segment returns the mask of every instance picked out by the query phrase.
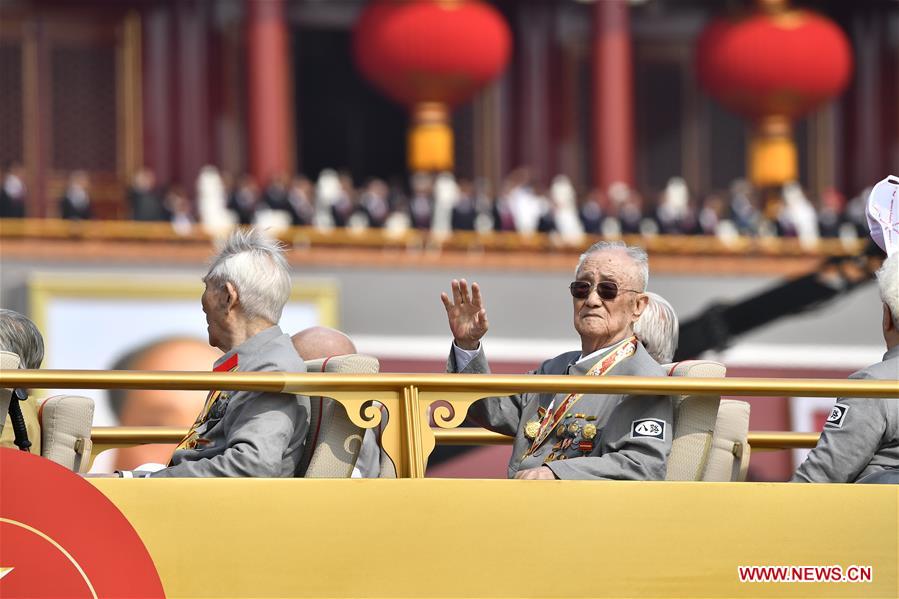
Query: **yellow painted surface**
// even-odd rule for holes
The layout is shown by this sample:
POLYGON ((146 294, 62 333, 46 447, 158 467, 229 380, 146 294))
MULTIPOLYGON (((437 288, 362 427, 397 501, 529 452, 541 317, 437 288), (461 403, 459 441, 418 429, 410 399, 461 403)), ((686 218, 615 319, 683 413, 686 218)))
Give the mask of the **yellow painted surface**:
POLYGON ((159 570, 168 597, 899 597, 897 554, 899 487, 884 485, 812 485, 761 483, 656 483, 413 479, 403 480, 140 480, 92 479, 92 483, 116 503, 144 540, 159 570), (741 565, 831 566, 872 565, 873 583, 739 583, 737 568, 741 565))

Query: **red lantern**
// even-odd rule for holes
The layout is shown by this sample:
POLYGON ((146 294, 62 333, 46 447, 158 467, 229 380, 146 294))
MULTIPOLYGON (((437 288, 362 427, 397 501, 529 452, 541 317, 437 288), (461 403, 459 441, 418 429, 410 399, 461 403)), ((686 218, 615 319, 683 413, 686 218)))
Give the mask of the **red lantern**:
POLYGON ((754 121, 755 130, 750 149, 750 177, 757 186, 778 185, 797 178, 796 151, 791 138, 791 120, 803 115, 841 92, 847 84, 852 68, 852 57, 849 43, 841 29, 824 17, 806 10, 788 10, 779 2, 763 2, 769 9, 738 19, 715 19, 701 34, 697 50, 697 68, 700 81, 709 93, 729 109, 754 121))
POLYGON ((448 120, 450 107, 466 101, 484 85, 497 76, 505 66, 510 54, 511 34, 503 18, 495 9, 477 0, 374 0, 367 7, 357 23, 354 38, 354 52, 357 65, 364 75, 385 94, 412 109, 414 122, 409 135, 409 165, 414 170, 443 170, 452 168, 452 136, 448 120))

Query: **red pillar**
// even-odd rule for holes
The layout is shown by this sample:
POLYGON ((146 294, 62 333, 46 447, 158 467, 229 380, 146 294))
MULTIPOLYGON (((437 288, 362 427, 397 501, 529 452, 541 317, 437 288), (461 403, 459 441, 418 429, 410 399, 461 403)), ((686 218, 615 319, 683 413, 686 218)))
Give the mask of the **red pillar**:
POLYGON ((594 13, 593 66, 593 179, 596 186, 607 189, 610 184, 621 181, 633 187, 634 178, 633 71, 628 6, 627 0, 601 0, 595 2, 594 13))
POLYGON ((262 186, 275 173, 292 171, 293 119, 290 104, 290 83, 288 31, 285 17, 284 0, 246 0, 247 32, 248 135, 249 167, 251 173, 262 186))

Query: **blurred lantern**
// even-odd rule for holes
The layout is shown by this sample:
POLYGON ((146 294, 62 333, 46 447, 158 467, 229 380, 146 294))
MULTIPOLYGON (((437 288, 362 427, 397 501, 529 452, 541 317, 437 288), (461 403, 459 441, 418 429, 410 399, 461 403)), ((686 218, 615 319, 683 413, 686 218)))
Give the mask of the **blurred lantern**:
POLYGON ((510 55, 511 35, 505 20, 495 9, 477 0, 374 0, 366 7, 357 24, 354 35, 354 52, 356 63, 363 74, 386 95, 412 109, 412 120, 408 137, 408 161, 411 170, 450 170, 453 166, 453 144, 449 118, 450 108, 467 100, 483 86, 497 76, 505 66, 510 55))
POLYGON ((709 93, 729 109, 753 120, 754 130, 749 150, 749 177, 756 186, 778 185, 798 179, 796 148, 792 140, 791 121, 840 93, 847 84, 852 68, 852 56, 848 41, 841 29, 829 20, 811 11, 789 9, 786 0, 759 0, 757 12, 737 19, 717 18, 708 25, 699 38, 697 52, 697 68, 700 81, 709 93))

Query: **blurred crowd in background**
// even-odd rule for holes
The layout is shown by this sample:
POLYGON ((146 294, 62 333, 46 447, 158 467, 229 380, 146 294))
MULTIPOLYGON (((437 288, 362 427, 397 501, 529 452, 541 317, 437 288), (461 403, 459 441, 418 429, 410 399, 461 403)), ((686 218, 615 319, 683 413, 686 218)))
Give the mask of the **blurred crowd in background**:
MULTIPOLYGON (((145 222, 170 222, 177 233, 188 234, 199 224, 208 230, 238 224, 252 224, 277 230, 295 226, 312 226, 325 231, 341 226, 355 230, 382 229, 398 234, 410 229, 427 230, 440 235, 455 231, 549 233, 566 243, 580 244, 584 235, 709 235, 726 240, 739 237, 796 237, 812 244, 820 238, 852 239, 866 235, 865 204, 870 188, 848 199, 833 187, 812 199, 797 182, 778 188, 758 190, 742 179, 734 180, 729 188, 699 197, 688 188, 682 177, 672 177, 659 195, 647 196, 621 182, 607 188, 579 191, 565 174, 556 175, 548 187, 536 181, 527 167, 518 168, 506 176, 497 190, 485 180, 456 179, 452 173, 414 173, 408 182, 373 178, 359 184, 350 173, 325 168, 314 181, 303 175, 281 174, 262 184, 246 173, 236 177, 207 165, 198 175, 195 189, 160 185, 151 169, 143 168, 136 171, 124 198, 128 219, 145 222)), ((82 171, 74 171, 57 205, 62 219, 87 220, 92 218, 89 175, 82 171)), ((24 218, 28 194, 22 167, 13 163, 1 173, 0 218, 24 218)))

